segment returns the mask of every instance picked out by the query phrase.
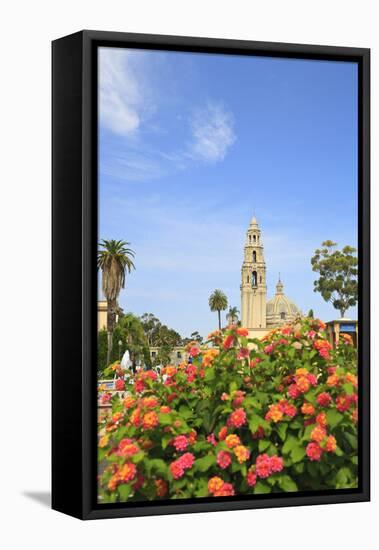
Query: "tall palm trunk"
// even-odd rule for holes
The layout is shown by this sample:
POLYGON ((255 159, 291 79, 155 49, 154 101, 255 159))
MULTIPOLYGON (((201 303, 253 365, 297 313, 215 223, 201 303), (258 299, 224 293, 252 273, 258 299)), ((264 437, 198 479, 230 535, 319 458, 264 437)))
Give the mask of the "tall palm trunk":
POLYGON ((117 304, 117 300, 113 299, 107 300, 107 365, 109 365, 111 360, 111 356, 113 345, 113 332, 116 321, 117 304))
POLYGON ((110 364, 112 348, 113 348, 113 332, 109 331, 107 333, 107 366, 110 364))
POLYGON ((221 330, 221 317, 220 310, 218 310, 218 316, 219 330, 221 330))

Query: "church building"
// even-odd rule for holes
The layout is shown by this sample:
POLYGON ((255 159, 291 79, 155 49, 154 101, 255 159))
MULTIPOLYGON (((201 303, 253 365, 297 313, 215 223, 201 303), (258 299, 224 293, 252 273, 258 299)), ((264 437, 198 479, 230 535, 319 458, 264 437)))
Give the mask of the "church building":
POLYGON ((264 256, 264 247, 260 230, 255 215, 251 221, 246 234, 246 240, 244 248, 244 258, 241 270, 241 326, 248 328, 250 337, 261 338, 272 329, 292 321, 301 314, 299 308, 283 293, 284 286, 279 277, 276 287, 276 293, 273 298, 267 300, 266 266, 264 256))

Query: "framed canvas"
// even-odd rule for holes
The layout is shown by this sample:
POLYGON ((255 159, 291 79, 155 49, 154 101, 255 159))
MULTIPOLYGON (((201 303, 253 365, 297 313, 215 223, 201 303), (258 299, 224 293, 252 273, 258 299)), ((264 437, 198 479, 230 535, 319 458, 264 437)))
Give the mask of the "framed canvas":
POLYGON ((52 507, 82 519, 369 501, 370 314, 369 143, 369 49, 90 31, 84 31, 53 41, 53 270, 52 507))

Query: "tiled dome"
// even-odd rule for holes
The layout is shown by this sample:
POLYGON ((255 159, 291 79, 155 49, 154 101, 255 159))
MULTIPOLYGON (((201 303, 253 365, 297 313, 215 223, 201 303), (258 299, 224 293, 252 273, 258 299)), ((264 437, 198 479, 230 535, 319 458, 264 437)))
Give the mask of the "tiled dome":
POLYGON ((267 326, 275 326, 287 323, 293 320, 301 314, 301 312, 293 301, 286 296, 283 291, 283 285, 279 278, 279 282, 276 286, 276 293, 274 297, 267 301, 266 308, 267 326))

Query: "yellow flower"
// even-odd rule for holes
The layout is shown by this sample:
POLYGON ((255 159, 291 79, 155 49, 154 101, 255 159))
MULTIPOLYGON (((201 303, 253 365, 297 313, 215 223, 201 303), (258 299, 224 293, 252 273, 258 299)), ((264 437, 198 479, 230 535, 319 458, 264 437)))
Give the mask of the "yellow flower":
POLYGON ((246 447, 242 445, 237 445, 239 446, 234 447, 233 451, 239 463, 241 464, 247 460, 248 460, 250 456, 250 452, 246 447))
POLYGON ((106 447, 109 441, 109 435, 104 435, 106 436, 101 437, 99 441, 99 448, 103 448, 106 447))
POLYGON ((230 448, 232 448, 240 444, 240 438, 235 434, 229 434, 225 439, 225 441, 226 445, 230 448))
POLYGON ((296 370, 296 376, 306 376, 308 373, 307 369, 305 368, 300 368, 296 370))

